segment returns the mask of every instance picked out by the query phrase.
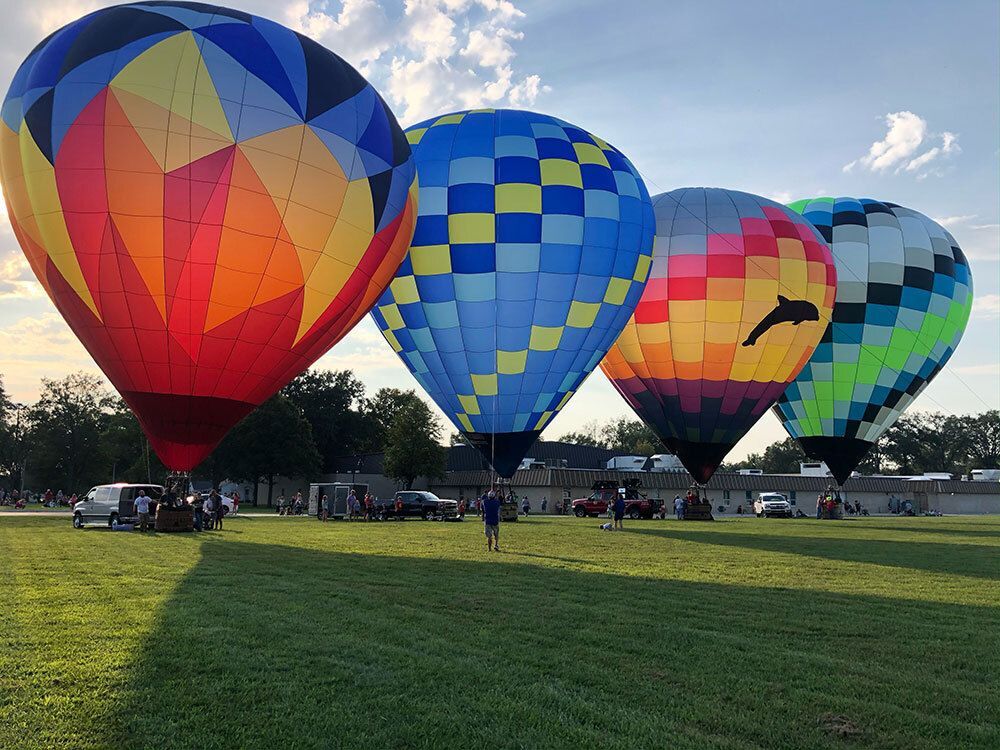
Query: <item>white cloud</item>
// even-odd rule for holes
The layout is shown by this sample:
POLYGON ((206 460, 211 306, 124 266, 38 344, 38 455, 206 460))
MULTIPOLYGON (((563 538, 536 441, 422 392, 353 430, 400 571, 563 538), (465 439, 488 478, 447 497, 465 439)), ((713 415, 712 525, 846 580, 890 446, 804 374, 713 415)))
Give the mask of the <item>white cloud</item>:
POLYGON ((0 329, 0 372, 4 373, 4 386, 15 400, 30 401, 37 397, 41 377, 59 378, 72 371, 86 371, 101 375, 94 362, 60 315, 54 311, 18 319, 9 325, 0 329))
POLYGON ((963 229, 956 238, 968 258, 981 261, 1000 261, 1000 224, 980 224, 978 225, 969 225, 967 229, 963 229))
POLYGON ((933 220, 945 228, 951 228, 958 225, 963 225, 976 218, 977 215, 956 215, 958 216, 938 217, 933 217, 933 220))
POLYGON ((908 110, 887 114, 884 119, 887 129, 885 137, 870 146, 867 154, 844 165, 843 172, 850 173, 858 166, 872 172, 884 172, 893 168, 897 174, 903 171, 917 173, 917 180, 926 179, 930 174, 938 175, 943 174, 938 170, 925 169, 933 162, 961 152, 956 134, 946 130, 939 134, 930 133, 925 119, 908 110), (922 146, 939 143, 918 154, 922 146))
POLYGON ((16 300, 31 300, 45 297, 44 290, 34 277, 27 260, 20 252, 16 250, 0 256, 0 301, 6 302, 16 300))
POLYGON ((993 319, 1000 318, 1000 294, 985 294, 974 297, 972 315, 978 318, 993 319))
MULTIPOLYGON (((532 106, 540 95, 548 90, 537 73, 518 70, 516 47, 524 38, 516 26, 526 15, 510 0, 404 0, 401 8, 385 0, 293 0, 281 6, 270 0, 242 0, 231 4, 241 9, 269 17, 317 40, 358 68, 387 99, 402 122, 411 123, 450 110, 483 106, 532 106)), ((7 81, 30 48, 45 35, 92 10, 119 2, 115 0, 32 0, 0 30, 0 73, 7 81)))
POLYGON ((954 368, 955 372, 967 375, 982 375, 993 376, 1000 375, 1000 363, 986 363, 988 364, 971 365, 954 368))

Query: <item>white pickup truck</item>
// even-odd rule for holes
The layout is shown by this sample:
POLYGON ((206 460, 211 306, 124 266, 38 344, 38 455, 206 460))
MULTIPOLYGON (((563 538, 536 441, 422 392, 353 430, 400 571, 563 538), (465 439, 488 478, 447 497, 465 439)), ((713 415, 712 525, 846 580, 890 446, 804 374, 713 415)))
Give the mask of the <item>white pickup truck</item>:
POLYGON ((794 512, 790 503, 785 495, 775 492, 765 492, 758 495, 753 505, 754 511, 757 517, 779 517, 792 518, 794 512))

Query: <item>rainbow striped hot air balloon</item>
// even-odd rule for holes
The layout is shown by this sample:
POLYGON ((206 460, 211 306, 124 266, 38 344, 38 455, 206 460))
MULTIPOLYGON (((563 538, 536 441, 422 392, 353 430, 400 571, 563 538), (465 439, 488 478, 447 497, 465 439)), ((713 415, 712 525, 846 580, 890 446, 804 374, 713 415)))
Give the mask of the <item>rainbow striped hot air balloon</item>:
POLYGON ((700 483, 707 482, 727 453, 774 402, 805 365, 828 325, 836 287, 836 271, 827 244, 810 223, 791 210, 765 198, 729 189, 685 188, 653 197, 657 225, 652 270, 644 293, 631 320, 600 366, 615 387, 700 483))
POLYGON ((191 470, 218 443, 227 430, 320 356, 364 316, 392 278, 407 249, 414 219, 414 168, 408 143, 391 112, 373 88, 343 60, 306 37, 247 13, 195 3, 153 1, 97 11, 57 31, 34 50, 17 71, 3 105, 0 127, 0 170, 11 223, 34 272, 73 330, 137 415, 159 457, 173 470, 191 470))

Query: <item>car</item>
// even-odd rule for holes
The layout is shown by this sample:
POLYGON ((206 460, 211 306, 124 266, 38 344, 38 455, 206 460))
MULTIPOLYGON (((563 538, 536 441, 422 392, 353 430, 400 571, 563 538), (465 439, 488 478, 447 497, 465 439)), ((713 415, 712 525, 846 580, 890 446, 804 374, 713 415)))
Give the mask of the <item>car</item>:
POLYGON ((765 492, 758 495, 753 505, 754 511, 757 517, 779 517, 792 518, 794 514, 791 504, 785 495, 775 492, 765 492))
POLYGON ((378 517, 384 520, 395 518, 402 519, 408 517, 414 517, 426 520, 453 520, 458 519, 458 503, 454 500, 440 498, 433 493, 426 491, 416 491, 408 490, 396 492, 393 498, 375 500, 375 511, 378 517), (402 502, 401 510, 396 510, 397 500, 402 502))
MULTIPOLYGON (((223 506, 223 516, 233 513, 235 505, 233 498, 225 495, 221 495, 223 506)), ((198 493, 203 503, 210 497, 210 491, 203 491, 198 493)), ((186 499, 187 504, 192 504, 194 500, 195 495, 189 495, 186 499)))
POLYGON ((586 498, 580 498, 572 501, 572 512, 578 517, 598 516, 606 513, 609 505, 615 500, 621 489, 625 489, 625 498, 626 502, 625 513, 631 519, 652 518, 661 510, 661 501, 648 498, 639 492, 640 482, 634 478, 625 482, 624 487, 619 486, 617 482, 602 480, 596 481, 592 487, 593 494, 586 498))
POLYGON ((119 523, 133 522, 137 519, 133 504, 139 490, 143 490, 150 499, 150 514, 155 515, 156 504, 165 491, 161 485, 118 483, 94 486, 83 498, 73 505, 72 514, 72 521, 74 528, 81 529, 88 525, 105 525, 112 528, 119 523))

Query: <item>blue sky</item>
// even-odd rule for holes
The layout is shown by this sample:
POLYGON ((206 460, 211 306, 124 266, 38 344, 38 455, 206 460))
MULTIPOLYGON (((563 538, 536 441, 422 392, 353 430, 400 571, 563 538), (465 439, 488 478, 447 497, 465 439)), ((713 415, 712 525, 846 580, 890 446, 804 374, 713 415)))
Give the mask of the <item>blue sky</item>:
MULTIPOLYGON (((1000 5, 993 1, 938 2, 755 3, 751 2, 537 2, 501 0, 436 0, 327 2, 232 1, 228 4, 268 16, 308 33, 358 66, 386 96, 404 125, 449 109, 478 105, 530 107, 574 122, 614 143, 634 161, 653 193, 695 184, 746 190, 785 201, 822 194, 870 197, 910 206, 946 224, 970 257, 977 299, 967 333, 950 364, 911 408, 966 413, 1000 406, 1000 5)), ((9 228, 0 228, 0 371, 16 399, 33 399, 40 375, 59 377, 77 368, 95 368, 25 269, 9 228)), ((0 0, 6 23, 0 34, 0 78, 8 81, 18 62, 41 36, 82 13, 108 3, 91 0, 0 0)), ((367 320, 319 362, 321 366, 354 368, 371 390, 383 386, 418 387, 367 320)), ((590 421, 630 414, 626 405, 597 371, 544 434, 551 439, 590 421)), ((785 435, 769 413, 731 454, 736 459, 785 435)))

